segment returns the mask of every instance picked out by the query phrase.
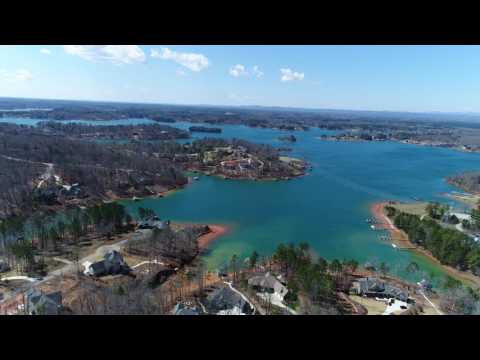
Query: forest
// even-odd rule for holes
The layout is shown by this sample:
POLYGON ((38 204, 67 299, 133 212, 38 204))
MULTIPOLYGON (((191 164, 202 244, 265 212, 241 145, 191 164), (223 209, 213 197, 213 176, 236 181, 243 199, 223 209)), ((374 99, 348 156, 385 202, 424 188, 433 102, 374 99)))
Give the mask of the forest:
POLYGON ((419 216, 396 211, 391 207, 387 210, 389 216, 393 217, 395 226, 407 233, 411 242, 424 248, 431 252, 434 257, 438 259, 441 263, 447 265, 463 270, 469 270, 476 274, 480 274, 480 246, 472 239, 468 236, 457 230, 443 227, 433 219, 428 217, 421 220, 419 216))
POLYGON ((109 238, 117 233, 132 230, 132 219, 123 206, 116 203, 103 203, 83 209, 77 208, 60 213, 46 214, 36 214, 31 217, 11 217, 0 222, 0 252, 7 261, 9 266, 16 269, 19 273, 24 273, 36 276, 42 276, 46 274, 45 255, 61 254, 75 260, 75 251, 81 246, 85 246, 92 236, 109 238))
POLYGON ((189 181, 182 171, 190 169, 193 161, 182 162, 176 161, 176 156, 198 153, 201 159, 204 153, 218 147, 243 147, 246 151, 265 163, 263 173, 269 176, 289 176, 291 168, 279 159, 279 151, 272 146, 235 139, 228 140, 215 138, 206 138, 183 144, 172 141, 147 141, 143 138, 122 142, 105 142, 91 141, 81 138, 81 134, 94 134, 102 139, 108 137, 119 138, 131 134, 149 133, 151 128, 165 129, 170 127, 159 125, 131 126, 91 126, 47 123, 37 127, 9 124, 0 124, 0 218, 31 213, 40 210, 45 207, 86 204, 91 205, 100 200, 155 195, 174 188, 183 186, 189 181))
POLYGON ((46 121, 38 124, 35 129, 42 133, 49 135, 64 136, 72 138, 77 138, 103 140, 163 140, 186 139, 190 138, 189 132, 173 127, 167 125, 153 124, 123 125, 119 126, 111 125, 85 125, 77 123, 66 123, 51 121, 46 121))
POLYGON ((117 144, 102 144, 95 142, 71 139, 60 136, 52 136, 40 134, 28 127, 12 125, 0 126, 0 162, 2 166, 0 172, 0 217, 32 213, 45 205, 63 205, 71 198, 80 198, 90 203, 109 197, 122 197, 143 196, 156 193, 185 185, 188 179, 171 161, 128 150, 117 144), (70 188, 76 183, 76 193, 70 188))

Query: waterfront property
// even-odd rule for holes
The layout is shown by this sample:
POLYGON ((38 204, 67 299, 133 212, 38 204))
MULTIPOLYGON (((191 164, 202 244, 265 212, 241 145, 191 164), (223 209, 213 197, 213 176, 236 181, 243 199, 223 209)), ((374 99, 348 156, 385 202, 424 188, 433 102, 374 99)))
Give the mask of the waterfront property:
MULTIPOLYGON (((320 135, 333 133, 312 127, 310 131, 295 133, 298 141, 291 144, 291 156, 303 159, 314 165, 313 171, 306 176, 290 182, 282 181, 275 182, 227 181, 214 177, 204 177, 172 196, 158 198, 145 198, 129 205, 134 210, 139 206, 148 206, 160 214, 166 214, 175 221, 206 223, 231 223, 233 231, 211 246, 205 258, 210 268, 214 270, 234 254, 243 257, 248 256, 254 249, 265 255, 271 253, 278 244, 299 241, 307 241, 316 253, 328 259, 354 258, 361 263, 374 259, 389 264, 397 276, 414 281, 421 281, 421 275, 408 273, 403 270, 412 261, 418 262, 421 271, 433 274, 435 284, 442 279, 444 273, 438 265, 409 251, 397 251, 368 228, 362 220, 369 217, 369 204, 382 199, 392 199, 396 201, 409 201, 413 196, 427 200, 447 201, 441 194, 454 189, 442 179, 450 175, 477 168, 480 154, 457 152, 447 149, 422 147, 390 142, 323 142, 316 139, 320 135)), ((282 130, 251 128, 239 125, 220 125, 222 133, 208 135, 224 139, 239 138, 275 146, 279 145, 278 137, 288 133, 282 130)), ((87 124, 114 125, 139 123, 138 119, 125 119, 111 122, 89 122, 87 124)), ((184 129, 193 124, 178 122, 174 125, 184 129)), ((29 119, 22 122, 33 124, 39 120, 29 119)), ((200 138, 205 134, 194 133, 193 138, 200 138)))
POLYGON ((409 294, 403 290, 397 287, 382 281, 376 278, 362 278, 352 283, 351 293, 361 296, 370 297, 389 299, 393 298, 399 300, 403 302, 409 302, 409 294))
POLYGON ((189 316, 194 315, 201 315, 202 313, 201 309, 193 305, 180 302, 181 303, 177 303, 172 311, 172 315, 185 315, 189 316))
POLYGON ((122 255, 118 251, 112 250, 104 254, 104 259, 100 261, 94 263, 87 261, 83 264, 85 269, 84 272, 85 275, 97 277, 107 275, 111 275, 123 273, 129 273, 130 269, 124 260, 122 255))
POLYGON ((254 310, 248 302, 237 292, 228 286, 224 285, 216 289, 206 297, 208 298, 205 301, 205 306, 210 314, 223 315, 248 315, 253 314, 254 310))
POLYGON ((25 312, 30 315, 58 315, 62 307, 62 293, 58 291, 56 292, 46 294, 35 288, 33 288, 26 292, 26 304, 25 312))
POLYGON ((288 292, 287 287, 282 283, 274 276, 269 272, 265 274, 251 277, 248 281, 248 285, 258 292, 263 293, 274 295, 281 303, 288 292))

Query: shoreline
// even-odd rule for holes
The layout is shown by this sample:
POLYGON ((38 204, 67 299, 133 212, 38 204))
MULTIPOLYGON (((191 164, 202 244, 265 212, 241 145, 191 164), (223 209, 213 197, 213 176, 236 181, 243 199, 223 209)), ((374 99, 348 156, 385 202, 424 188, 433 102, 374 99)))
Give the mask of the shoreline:
POLYGON ((469 150, 463 149, 460 145, 456 146, 450 146, 440 145, 428 143, 415 142, 411 142, 403 140, 394 139, 368 140, 364 139, 348 138, 336 138, 331 136, 329 137, 323 138, 319 136, 315 138, 322 141, 335 142, 356 142, 360 143, 369 142, 391 142, 410 145, 415 145, 423 147, 438 148, 447 149, 464 153, 479 153, 480 150, 469 150))
MULTIPOLYGON (((308 175, 308 171, 306 170, 301 171, 301 173, 296 175, 292 175, 289 177, 256 177, 238 176, 226 175, 222 173, 213 172, 213 173, 201 171, 196 169, 194 170, 187 170, 191 172, 197 171, 197 174, 201 174, 203 176, 211 177, 215 177, 224 180, 242 180, 258 182, 267 181, 265 182, 274 181, 286 181, 303 177, 308 175)), ((305 162, 305 168, 311 166, 307 161, 299 160, 305 162)))
POLYGON ((440 267, 450 276, 464 283, 468 283, 468 285, 473 285, 480 288, 480 278, 468 272, 464 272, 456 269, 448 265, 443 264, 427 250, 412 243, 405 232, 397 228, 384 212, 384 207, 388 205, 388 202, 376 202, 370 206, 370 210, 374 217, 378 221, 380 221, 382 225, 388 225, 380 228, 388 231, 391 235, 392 241, 400 250, 411 250, 423 256, 440 267))
POLYGON ((210 230, 210 232, 200 236, 197 238, 198 246, 200 250, 205 250, 216 240, 222 236, 226 234, 231 230, 228 226, 224 225, 214 224, 208 224, 208 226, 210 230))
POLYGON ((388 205, 388 202, 378 202, 370 205, 370 211, 375 219, 380 223, 375 225, 375 229, 381 229, 385 230, 389 232, 393 243, 400 249, 416 249, 417 247, 408 239, 408 235, 404 232, 396 227, 388 216, 384 212, 384 207, 388 205))
MULTIPOLYGON (((440 193, 440 195, 450 199, 452 199, 461 203, 468 206, 473 207, 477 206, 479 201, 480 201, 480 194, 478 193, 470 193, 465 191, 464 193, 460 193, 446 192, 440 193)), ((447 181, 450 185, 455 186, 455 185, 447 181)))

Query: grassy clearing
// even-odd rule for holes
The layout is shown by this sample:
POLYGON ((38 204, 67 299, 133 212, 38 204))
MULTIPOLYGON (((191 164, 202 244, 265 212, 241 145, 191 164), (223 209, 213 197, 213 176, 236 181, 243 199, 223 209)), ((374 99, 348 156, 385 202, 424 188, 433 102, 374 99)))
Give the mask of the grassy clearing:
POLYGON ((427 202, 415 202, 411 203, 399 203, 392 205, 390 205, 396 209, 396 210, 410 214, 415 215, 422 216, 427 214, 426 210, 427 202))
POLYGON ((386 309, 387 308, 386 303, 375 300, 375 299, 363 297, 355 295, 349 295, 350 299, 364 306, 367 310, 368 311, 368 315, 381 315, 386 309))

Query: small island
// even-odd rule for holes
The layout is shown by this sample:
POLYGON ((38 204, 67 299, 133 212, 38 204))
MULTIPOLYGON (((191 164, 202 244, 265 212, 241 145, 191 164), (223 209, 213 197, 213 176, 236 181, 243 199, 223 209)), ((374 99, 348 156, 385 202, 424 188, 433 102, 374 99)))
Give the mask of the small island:
POLYGON ((277 138, 280 140, 286 142, 296 142, 297 140, 295 136, 293 135, 284 135, 286 136, 281 136, 277 138))
POLYGON ((209 127, 199 126, 192 126, 188 128, 190 132, 194 132, 213 133, 222 133, 222 129, 220 128, 209 127))

